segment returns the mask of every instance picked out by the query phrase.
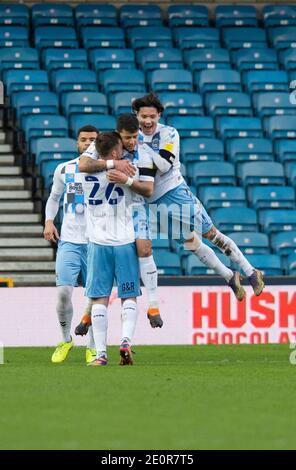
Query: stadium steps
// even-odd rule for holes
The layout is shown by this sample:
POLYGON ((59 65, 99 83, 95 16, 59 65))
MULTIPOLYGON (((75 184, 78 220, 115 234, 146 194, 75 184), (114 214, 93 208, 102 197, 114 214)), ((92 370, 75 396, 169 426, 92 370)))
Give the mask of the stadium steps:
POLYGON ((43 238, 10 238, 0 237, 0 248, 5 247, 9 248, 11 247, 20 248, 18 247, 41 248, 50 248, 51 246, 50 242, 47 241, 43 238))
POLYGON ((33 286, 51 286, 55 285, 56 278, 55 273, 50 273, 38 272, 33 274, 30 272, 16 273, 12 272, 10 273, 5 273, 5 277, 13 279, 14 287, 33 286))
POLYGON ((24 183, 24 178, 20 177, 14 177, 16 178, 4 176, 0 176, 0 190, 7 189, 7 190, 11 190, 24 189, 25 181, 24 183))
POLYGON ((34 212, 34 205, 31 191, 26 189, 21 167, 16 165, 12 146, 5 143, 5 134, 0 128, 0 277, 12 278, 15 286, 31 286, 35 285, 46 286, 55 284, 55 273, 54 250, 51 244, 43 239, 42 215, 34 212))
POLYGON ((35 248, 36 246, 28 248, 0 248, 0 262, 7 261, 29 261, 33 260, 46 261, 52 261, 54 258, 54 252, 52 248, 35 248))
POLYGON ((13 191, 5 190, 1 191, 0 189, 0 201, 3 200, 20 200, 18 199, 25 200, 31 198, 31 192, 28 190, 23 190, 13 191))
POLYGON ((5 225, 0 223, 0 237, 6 237, 11 236, 12 233, 14 235, 12 236, 23 237, 34 237, 34 239, 38 237, 42 237, 43 229, 44 228, 40 225, 5 225))
POLYGON ((22 174, 22 172, 21 167, 9 166, 0 166, 0 177, 3 176, 17 176, 22 174))
POLYGON ((2 202, 0 199, 0 214, 5 213, 5 214, 10 213, 10 214, 15 213, 31 213, 34 209, 34 205, 32 201, 20 201, 14 202, 16 201, 8 202, 2 202))

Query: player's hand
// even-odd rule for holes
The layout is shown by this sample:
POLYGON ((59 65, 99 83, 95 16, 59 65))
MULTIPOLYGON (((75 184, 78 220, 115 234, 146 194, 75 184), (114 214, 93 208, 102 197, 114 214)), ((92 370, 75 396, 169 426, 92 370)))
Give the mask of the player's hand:
POLYGON ((115 183, 124 184, 127 182, 128 178, 128 176, 122 172, 117 170, 112 169, 114 170, 109 170, 107 173, 107 177, 110 182, 115 183))
POLYGON ((122 172, 128 176, 131 177, 135 176, 136 170, 135 168, 130 161, 126 160, 114 160, 114 166, 115 170, 118 170, 122 172))
POLYGON ((59 240, 59 234, 53 222, 51 221, 47 221, 45 224, 44 232, 43 233, 45 240, 49 241, 56 242, 59 240))

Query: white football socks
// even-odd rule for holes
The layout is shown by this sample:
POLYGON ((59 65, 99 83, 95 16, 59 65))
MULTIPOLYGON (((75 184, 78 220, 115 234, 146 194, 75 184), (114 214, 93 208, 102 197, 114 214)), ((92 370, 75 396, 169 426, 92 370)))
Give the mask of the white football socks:
POLYGON ((122 313, 121 317, 122 321, 122 335, 121 342, 126 341, 130 344, 132 342, 136 326, 137 319, 138 315, 137 303, 133 300, 128 299, 123 302, 122 307, 122 313))
POLYGON ((87 336, 87 348, 89 348, 94 349, 95 347, 94 337, 93 332, 93 328, 92 326, 93 325, 89 326, 87 336))
POLYGON ((95 343, 95 347, 97 352, 97 358, 103 355, 107 356, 107 330, 108 324, 107 311, 107 307, 101 304, 94 304, 92 307, 92 326, 94 339, 95 343))
POLYGON ((238 247, 233 240, 217 230, 216 234, 211 240, 212 243, 220 249, 222 253, 223 253, 230 258, 232 262, 238 264, 243 272, 249 277, 253 272, 255 268, 251 265, 238 247))
POLYGON ((158 298, 157 294, 158 280, 157 268, 153 257, 152 255, 148 257, 139 257, 140 275, 144 285, 146 289, 149 305, 151 307, 158 307, 158 298))
POLYGON ((204 264, 209 268, 213 269, 216 273, 223 277, 228 283, 233 276, 233 271, 231 270, 222 263, 216 255, 214 251, 209 247, 203 243, 201 244, 194 253, 200 260, 204 264))
POLYGON ((73 286, 57 286, 57 304, 56 309, 61 329, 63 341, 66 342, 71 342, 71 335, 70 333, 71 329, 71 325, 73 314, 73 307, 71 299, 73 290, 73 286))

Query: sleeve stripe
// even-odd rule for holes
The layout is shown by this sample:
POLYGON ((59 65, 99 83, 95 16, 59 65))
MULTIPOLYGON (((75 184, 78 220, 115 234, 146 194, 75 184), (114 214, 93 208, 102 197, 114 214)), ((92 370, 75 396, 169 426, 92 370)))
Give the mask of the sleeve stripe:
POLYGON ((146 176, 155 177, 156 171, 157 171, 156 169, 146 168, 139 168, 139 175, 142 176, 146 176))
POLYGON ((172 165, 174 161, 175 157, 170 151, 163 149, 162 148, 159 152, 159 155, 163 158, 169 163, 172 165))

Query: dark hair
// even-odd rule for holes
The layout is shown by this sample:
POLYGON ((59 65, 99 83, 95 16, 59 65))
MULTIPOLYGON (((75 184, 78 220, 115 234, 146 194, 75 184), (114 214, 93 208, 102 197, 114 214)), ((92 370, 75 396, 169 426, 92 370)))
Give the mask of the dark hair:
POLYGON ((124 130, 128 132, 133 133, 137 132, 139 129, 139 124, 137 119, 135 115, 130 113, 125 113, 118 116, 117 121, 117 131, 120 132, 124 130))
POLYGON ((105 158, 109 153, 121 140, 121 138, 117 131, 110 131, 106 132, 100 132, 96 139, 95 144, 96 149, 100 156, 100 157, 105 158))
POLYGON ((95 127, 91 125, 86 125, 82 127, 78 130, 77 137, 78 138, 81 132, 97 132, 95 133, 99 134, 99 130, 95 127))
POLYGON ((153 107, 157 109, 158 113, 164 112, 164 108, 162 104, 157 95, 153 93, 149 93, 140 98, 136 99, 132 102, 132 110, 137 113, 143 107, 153 107))

